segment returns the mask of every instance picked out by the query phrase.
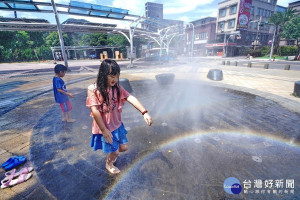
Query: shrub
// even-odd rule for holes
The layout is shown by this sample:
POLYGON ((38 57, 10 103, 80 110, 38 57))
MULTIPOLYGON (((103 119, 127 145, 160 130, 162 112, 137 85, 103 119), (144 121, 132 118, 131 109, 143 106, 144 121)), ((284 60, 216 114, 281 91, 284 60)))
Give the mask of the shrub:
POLYGON ((298 48, 295 46, 281 46, 278 48, 278 52, 280 56, 292 56, 296 55, 297 51, 298 48))
POLYGON ((257 57, 261 57, 262 53, 263 52, 259 49, 253 50, 254 49, 250 49, 245 51, 246 55, 250 54, 250 56, 257 57))
POLYGON ((268 46, 264 46, 261 51, 261 54, 264 56, 268 55, 269 53, 270 55, 270 47, 268 46))

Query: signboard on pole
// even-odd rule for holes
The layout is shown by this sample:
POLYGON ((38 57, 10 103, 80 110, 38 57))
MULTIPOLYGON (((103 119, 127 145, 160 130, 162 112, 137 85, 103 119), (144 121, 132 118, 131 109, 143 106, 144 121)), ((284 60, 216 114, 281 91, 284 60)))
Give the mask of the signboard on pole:
POLYGON ((248 24, 250 20, 250 15, 252 4, 252 0, 240 0, 239 12, 238 13, 237 29, 244 29, 244 30, 248 29, 248 24))

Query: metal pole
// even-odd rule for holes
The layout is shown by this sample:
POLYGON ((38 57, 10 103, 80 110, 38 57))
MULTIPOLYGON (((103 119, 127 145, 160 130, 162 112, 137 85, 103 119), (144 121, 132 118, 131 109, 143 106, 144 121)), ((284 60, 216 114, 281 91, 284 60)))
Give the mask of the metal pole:
POLYGON ((227 57, 228 47, 228 42, 231 36, 232 38, 232 35, 230 35, 227 40, 226 42, 226 46, 225 57, 227 57))
POLYGON ((276 27, 275 27, 273 35, 272 43, 271 48, 269 60, 271 61, 272 59, 273 51, 274 43, 275 39, 276 27))
POLYGON ((226 32, 224 32, 225 36, 224 34, 224 42, 223 51, 224 53, 223 57, 226 57, 226 53, 225 49, 226 43, 226 32))
POLYGON ((54 0, 51 0, 51 3, 53 7, 53 10, 55 17, 57 25, 58 32, 61 46, 63 59, 64 59, 65 66, 67 67, 68 71, 70 71, 70 69, 68 67, 68 62, 67 57, 65 52, 65 48, 63 38, 61 27, 60 20, 59 22, 59 18, 56 8, 56 4, 55 6, 54 0))
POLYGON ((133 57, 132 59, 133 55, 133 35, 132 31, 133 33, 131 26, 129 29, 130 43, 130 52, 131 50, 130 55, 130 66, 128 67, 133 67, 132 61, 133 63, 133 57))
POLYGON ((254 44, 254 51, 256 48, 256 44, 258 39, 258 35, 259 29, 261 22, 262 18, 261 16, 258 22, 257 30, 256 37, 254 44))
POLYGON ((194 43, 194 24, 192 23, 188 23, 191 24, 193 29, 191 41, 191 57, 193 57, 194 43))

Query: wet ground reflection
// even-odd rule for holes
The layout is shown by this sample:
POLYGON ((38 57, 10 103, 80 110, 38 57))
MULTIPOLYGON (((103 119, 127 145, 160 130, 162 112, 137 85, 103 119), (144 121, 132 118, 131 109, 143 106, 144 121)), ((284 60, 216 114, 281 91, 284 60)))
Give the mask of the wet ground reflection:
POLYGON ((117 176, 111 176, 104 170, 105 156, 101 151, 94 152, 89 146, 91 131, 91 119, 89 115, 89 110, 85 106, 86 91, 82 91, 78 98, 73 99, 74 115, 78 122, 71 124, 61 124, 59 107, 54 107, 47 112, 35 127, 32 139, 31 156, 40 179, 49 191, 59 199, 104 199, 213 199, 236 198, 274 199, 278 198, 293 199, 299 198, 299 170, 300 157, 298 132, 300 129, 299 116, 266 99, 249 94, 211 87, 198 82, 193 82, 178 80, 170 86, 161 87, 154 81, 137 81, 131 83, 134 93, 150 112, 154 120, 153 127, 146 127, 141 114, 129 105, 124 106, 122 117, 125 126, 129 131, 128 135, 130 150, 118 157, 117 166, 124 172, 117 176), (280 194, 256 194, 252 184, 253 193, 248 189, 249 194, 232 195, 225 193, 223 186, 224 180, 229 177, 236 177, 241 183, 246 180, 289 179, 295 179, 295 194, 280 194))

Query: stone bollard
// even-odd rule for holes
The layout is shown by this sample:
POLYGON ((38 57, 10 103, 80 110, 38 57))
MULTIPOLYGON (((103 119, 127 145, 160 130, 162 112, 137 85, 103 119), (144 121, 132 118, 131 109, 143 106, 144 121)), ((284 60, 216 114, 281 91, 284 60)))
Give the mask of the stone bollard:
POLYGON ((286 64, 284 70, 290 70, 290 65, 288 64, 286 64))
POLYGON ((207 79, 208 78, 211 80, 219 81, 223 80, 223 75, 222 70, 216 69, 213 69, 209 70, 209 71, 207 75, 207 79))
POLYGON ((227 61, 226 65, 230 65, 230 61, 227 61))
POLYGON ((252 67, 252 63, 250 61, 248 64, 249 69, 250 68, 252 67))
POLYGON ((161 85, 168 85, 172 83, 173 83, 175 76, 175 74, 171 73, 166 73, 162 74, 159 74, 155 76, 156 79, 160 86, 161 85))
POLYGON ((234 66, 238 66, 238 62, 236 61, 234 61, 234 66))
POLYGON ((298 97, 300 97, 300 81, 296 81, 298 82, 295 82, 294 87, 294 95, 298 97))
POLYGON ((119 84, 126 90, 130 93, 133 91, 130 84, 128 79, 124 78, 120 78, 119 80, 119 84))
POLYGON ((222 65, 225 65, 225 61, 222 61, 222 65))
POLYGON ((264 69, 268 69, 269 68, 269 64, 267 63, 265 64, 264 65, 264 69))

